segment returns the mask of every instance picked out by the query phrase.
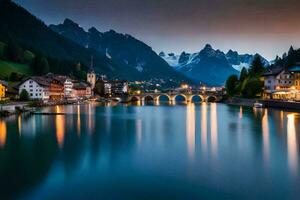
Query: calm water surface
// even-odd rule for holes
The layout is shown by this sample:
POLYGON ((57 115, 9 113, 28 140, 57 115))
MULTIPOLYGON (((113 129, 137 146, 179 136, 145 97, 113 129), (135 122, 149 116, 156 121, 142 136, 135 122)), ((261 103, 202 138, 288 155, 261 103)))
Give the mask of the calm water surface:
POLYGON ((300 117, 299 113, 267 109, 254 109, 212 103, 204 104, 144 106, 105 106, 91 105, 50 107, 45 109, 68 114, 52 116, 23 116, 0 119, 0 199, 12 198, 18 199, 131 199, 265 199, 300 199, 300 168, 299 164, 300 128, 300 117))

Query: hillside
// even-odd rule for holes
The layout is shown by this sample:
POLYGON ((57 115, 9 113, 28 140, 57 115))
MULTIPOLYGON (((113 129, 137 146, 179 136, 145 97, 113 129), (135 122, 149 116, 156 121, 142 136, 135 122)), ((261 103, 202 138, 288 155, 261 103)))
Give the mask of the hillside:
POLYGON ((29 75, 28 76, 32 74, 32 72, 29 65, 24 64, 19 64, 11 62, 0 60, 0 71, 1 71, 0 75, 0 79, 5 79, 10 76, 11 73, 14 72, 25 75, 29 75))

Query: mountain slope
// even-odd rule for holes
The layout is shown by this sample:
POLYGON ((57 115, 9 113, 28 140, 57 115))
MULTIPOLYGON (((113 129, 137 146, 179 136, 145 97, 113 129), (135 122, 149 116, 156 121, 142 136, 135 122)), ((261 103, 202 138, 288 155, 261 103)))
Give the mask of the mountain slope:
MULTIPOLYGON (((22 45, 35 50, 41 52, 49 57, 73 61, 80 62, 89 67, 92 55, 94 59, 94 67, 96 72, 105 74, 112 78, 134 80, 159 79, 168 80, 173 79, 179 82, 181 80, 187 80, 187 78, 174 70, 162 59, 151 50, 151 48, 127 35, 118 34, 113 32, 106 32, 105 37, 108 43, 103 42, 99 37, 102 34, 92 28, 89 32, 88 37, 92 43, 84 45, 87 33, 81 30, 81 35, 68 36, 62 35, 52 30, 41 21, 24 9, 16 4, 8 0, 0 0, 0 41, 8 41, 9 38, 13 38, 22 45), (132 50, 137 47, 142 47, 137 50, 141 52, 138 54, 132 50), (127 65, 124 57, 131 55, 127 65), (136 44, 129 48, 132 41, 136 44), (117 52, 120 47, 123 53, 117 52), (102 48, 101 44, 107 46, 102 48), (123 44, 122 41, 129 41, 123 44), (71 39, 76 37, 76 41, 71 39), (112 56, 109 57, 109 52, 112 56), (79 41, 81 37, 83 40, 79 41), (146 63, 144 67, 144 62, 146 63)), ((74 34, 78 32, 76 30, 74 34)))
MULTIPOLYGON (((184 74, 190 78, 198 82, 202 81, 207 84, 212 85, 223 85, 228 77, 233 74, 239 74, 239 71, 244 67, 248 68, 253 60, 255 55, 251 55, 247 54, 243 55, 239 55, 237 52, 230 50, 226 55, 223 51, 213 49, 208 43, 200 52, 189 54, 191 53, 182 52, 179 56, 172 53, 168 54, 161 52, 159 55, 178 71, 184 74)), ((268 62, 262 57, 261 58, 266 65, 268 62)))
POLYGON ((152 78, 161 79, 176 79, 182 80, 186 79, 184 76, 174 71, 174 69, 168 65, 168 63, 160 57, 148 46, 142 42, 127 34, 121 34, 116 32, 112 30, 105 32, 99 32, 96 28, 92 27, 87 32, 76 23, 69 19, 66 19, 62 24, 49 26, 52 30, 61 35, 75 42, 81 46, 86 48, 90 48, 96 50, 99 54, 104 55, 109 58, 117 62, 128 70, 131 70, 138 74, 138 79, 154 79, 152 78))

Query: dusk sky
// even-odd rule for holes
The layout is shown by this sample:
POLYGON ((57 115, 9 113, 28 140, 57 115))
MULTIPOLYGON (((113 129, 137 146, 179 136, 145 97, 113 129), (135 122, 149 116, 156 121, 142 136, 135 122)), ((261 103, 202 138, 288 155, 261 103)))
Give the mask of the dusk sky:
POLYGON ((292 45, 296 48, 300 47, 300 0, 185 0, 75 0, 14 0, 18 3, 23 6, 47 24, 53 24, 61 23, 65 18, 69 18, 77 22, 86 29, 93 26, 102 31, 113 29, 119 32, 130 34, 146 43, 150 46, 157 52, 161 51, 179 53, 183 51, 194 52, 201 50, 206 43, 210 43, 215 48, 221 49, 226 52, 230 49, 236 50, 242 53, 260 53, 268 59, 272 59, 277 55, 281 55, 292 45))

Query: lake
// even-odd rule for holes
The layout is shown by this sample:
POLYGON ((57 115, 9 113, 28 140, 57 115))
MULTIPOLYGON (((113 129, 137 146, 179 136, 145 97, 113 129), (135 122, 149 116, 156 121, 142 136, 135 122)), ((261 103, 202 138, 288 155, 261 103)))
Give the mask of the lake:
POLYGON ((54 111, 66 115, 23 115, 0 119, 0 199, 12 198, 17 199, 117 199, 244 199, 300 199, 300 168, 299 164, 300 128, 300 113, 272 109, 257 109, 213 103, 191 104, 183 105, 179 104, 171 105, 161 103, 160 105, 135 105, 101 106, 96 104, 44 107, 43 112, 54 111))

